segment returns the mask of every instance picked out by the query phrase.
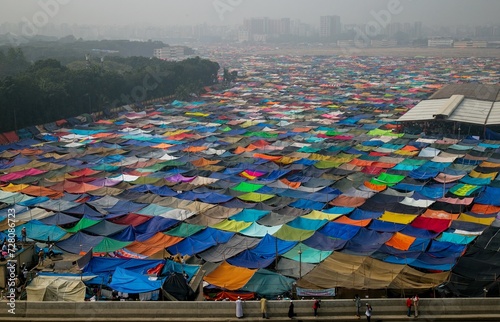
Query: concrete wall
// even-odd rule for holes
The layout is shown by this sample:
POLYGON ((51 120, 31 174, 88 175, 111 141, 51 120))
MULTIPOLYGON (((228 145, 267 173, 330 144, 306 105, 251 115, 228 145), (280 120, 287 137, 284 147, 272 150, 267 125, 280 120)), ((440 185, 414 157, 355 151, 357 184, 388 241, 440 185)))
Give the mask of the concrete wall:
MULTIPOLYGON (((0 310, 0 321, 14 321, 18 320, 41 321, 86 321, 125 320, 144 321, 161 319, 167 321, 235 321, 235 302, 141 302, 137 301, 115 302, 83 302, 79 303, 45 302, 31 302, 17 301, 15 318, 6 311, 6 303, 0 303, 5 309, 0 310)), ((429 321, 448 320, 460 321, 461 318, 480 321, 500 321, 500 298, 462 298, 458 299, 421 299, 419 320, 429 321)), ((348 320, 355 320, 355 308, 353 300, 322 300, 318 318, 312 317, 312 300, 294 301, 296 312, 299 320, 308 320, 313 319, 317 321, 348 320)), ((369 303, 373 306, 373 321, 381 320, 402 321, 407 320, 406 314, 405 299, 369 299, 369 303)), ((287 315, 289 301, 268 301, 268 312, 271 319, 275 321, 288 320, 287 315)), ((245 321, 261 320, 260 303, 255 301, 244 302, 245 321)), ((367 300, 363 299, 363 309, 367 300)))

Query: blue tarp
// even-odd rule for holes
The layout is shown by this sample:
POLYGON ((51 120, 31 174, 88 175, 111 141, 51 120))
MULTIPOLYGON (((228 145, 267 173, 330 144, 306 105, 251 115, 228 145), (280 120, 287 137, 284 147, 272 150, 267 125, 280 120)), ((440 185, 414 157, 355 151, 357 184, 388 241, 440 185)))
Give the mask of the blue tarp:
POLYGON ((77 215, 84 216, 89 219, 92 219, 97 220, 102 219, 104 215, 98 212, 88 205, 86 204, 82 204, 77 206, 63 211, 64 213, 77 215))
POLYGON ((101 242, 104 236, 94 236, 86 234, 82 232, 79 232, 74 235, 62 241, 56 243, 56 246, 65 251, 71 253, 75 254, 79 254, 82 252, 87 253, 90 249, 94 247, 101 242))
POLYGON ((230 217, 229 218, 229 219, 237 221, 252 222, 256 222, 261 218, 265 216, 271 212, 269 211, 263 210, 247 209, 243 209, 242 211, 230 217))
POLYGON ((32 220, 27 223, 20 225, 16 226, 15 230, 17 236, 21 236, 21 231, 23 227, 27 227, 26 228, 27 237, 34 240, 41 241, 48 241, 46 240, 54 241, 58 241, 65 236, 67 232, 61 228, 57 226, 47 225, 37 220, 32 220))
POLYGON ((250 279, 239 291, 244 291, 253 292, 266 297, 271 297, 289 292, 292 290, 292 286, 295 280, 281 275, 280 274, 263 269, 259 269, 250 279))
POLYGON ((297 218, 291 221, 286 224, 294 228, 306 230, 310 230, 314 231, 318 230, 329 222, 328 220, 324 220, 310 219, 301 217, 297 217, 297 218))
POLYGON ((132 226, 127 226, 125 229, 117 233, 113 234, 107 237, 120 241, 135 241, 136 239, 136 235, 135 228, 132 226))
POLYGON ((88 282, 91 283, 101 284, 102 283, 107 284, 113 273, 119 267, 138 274, 145 275, 148 270, 158 267, 160 265, 165 263, 165 260, 137 259, 112 258, 106 257, 92 257, 88 264, 83 268, 83 272, 100 276, 100 280, 93 280, 88 282))
POLYGON ((333 238, 337 238, 347 240, 349 240, 357 234, 361 227, 331 222, 326 224, 323 228, 318 231, 325 235, 333 238))
POLYGON ((81 219, 62 213, 56 213, 53 215, 42 219, 39 221, 47 225, 64 225, 78 222, 81 219))
POLYGON ((316 231, 312 236, 302 242, 305 245, 312 248, 323 251, 328 251, 339 250, 343 248, 347 242, 347 240, 331 238, 327 236, 316 231))
POLYGON ((379 249, 379 247, 389 240, 393 235, 393 233, 382 232, 378 232, 370 230, 364 228, 359 231, 357 235, 352 238, 347 242, 343 251, 346 253, 362 256, 362 255, 367 256, 373 253, 379 249))
POLYGON ((250 268, 263 268, 268 266, 275 260, 276 256, 286 253, 295 246, 298 242, 286 241, 282 240, 270 235, 266 235, 255 248, 243 252, 234 257, 227 260, 227 262, 233 265, 250 268))
POLYGON ((167 230, 180 222, 174 219, 166 218, 159 216, 157 216, 135 227, 136 234, 147 234, 159 232, 167 230))
POLYGON ((168 248, 169 253, 173 254, 190 255, 190 256, 203 251, 215 245, 228 242, 230 238, 234 235, 234 233, 222 231, 215 229, 209 227, 204 230, 184 239, 180 242, 175 245, 168 248))
POLYGON ((196 265, 190 265, 178 263, 174 261, 168 259, 165 263, 164 267, 163 267, 160 275, 163 276, 167 276, 171 274, 172 273, 179 273, 181 274, 186 273, 188 276, 188 282, 190 281, 193 276, 197 273, 200 268, 200 266, 196 265))
POLYGON ((485 187, 485 189, 475 198, 475 202, 479 204, 491 205, 496 206, 500 206, 500 188, 489 187, 485 187))
POLYGON ((112 280, 109 286, 113 289, 120 292, 131 293, 142 293, 149 292, 160 289, 165 279, 159 278, 155 278, 133 272, 122 268, 118 266, 112 276, 112 280))

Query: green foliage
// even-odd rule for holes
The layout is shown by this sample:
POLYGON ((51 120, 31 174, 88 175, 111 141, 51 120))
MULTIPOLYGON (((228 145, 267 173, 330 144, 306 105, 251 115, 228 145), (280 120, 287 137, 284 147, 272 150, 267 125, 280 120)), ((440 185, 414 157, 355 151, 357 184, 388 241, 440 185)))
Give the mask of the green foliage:
POLYGON ((179 62, 172 62, 142 57, 108 57, 105 61, 83 60, 71 63, 68 68, 55 59, 39 60, 32 64, 25 63, 22 51, 13 49, 6 54, 0 51, 0 64, 17 59, 22 67, 17 70, 10 70, 0 80, 0 132, 18 129, 28 126, 50 122, 86 113, 101 111, 108 108, 137 103, 151 99, 175 94, 181 99, 188 99, 201 93, 203 87, 217 82, 218 64, 198 57, 179 62))

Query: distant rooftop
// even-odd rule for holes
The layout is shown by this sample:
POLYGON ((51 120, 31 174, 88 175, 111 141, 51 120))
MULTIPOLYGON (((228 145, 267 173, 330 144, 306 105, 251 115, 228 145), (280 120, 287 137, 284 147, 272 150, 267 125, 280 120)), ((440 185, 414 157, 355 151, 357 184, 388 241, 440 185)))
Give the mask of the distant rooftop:
POLYGON ((449 98, 454 95, 462 95, 466 98, 485 101, 498 102, 500 101, 500 85, 471 84, 451 84, 444 87, 432 95, 429 99, 445 99, 449 98))
POLYGON ((436 92, 427 100, 422 101, 398 119, 398 121, 430 121, 434 120, 445 121, 449 121, 481 125, 500 125, 500 85, 471 84, 452 84, 444 87, 436 92))

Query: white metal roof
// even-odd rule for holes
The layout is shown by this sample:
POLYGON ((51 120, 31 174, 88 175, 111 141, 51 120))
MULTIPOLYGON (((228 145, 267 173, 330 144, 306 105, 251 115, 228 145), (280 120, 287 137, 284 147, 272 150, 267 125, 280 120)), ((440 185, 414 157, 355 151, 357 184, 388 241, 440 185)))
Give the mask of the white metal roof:
POLYGON ((486 125, 499 125, 500 123, 500 102, 497 102, 493 103, 493 108, 492 108, 488 118, 487 121, 486 125))
POLYGON ((489 101, 484 101, 472 99, 464 99, 447 119, 449 121, 453 121, 465 123, 469 123, 482 125, 486 124, 486 120, 487 120, 493 105, 493 102, 489 101))
POLYGON ((426 100, 419 103, 411 109, 398 119, 398 121, 417 121, 434 120, 434 116, 445 107, 448 103, 450 99, 436 99, 432 100, 426 100))

